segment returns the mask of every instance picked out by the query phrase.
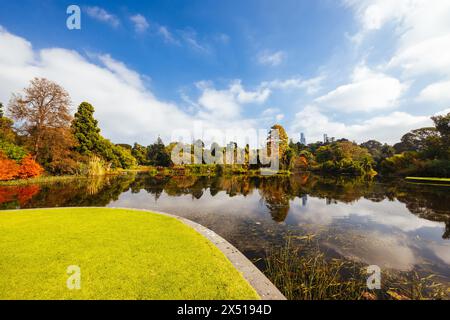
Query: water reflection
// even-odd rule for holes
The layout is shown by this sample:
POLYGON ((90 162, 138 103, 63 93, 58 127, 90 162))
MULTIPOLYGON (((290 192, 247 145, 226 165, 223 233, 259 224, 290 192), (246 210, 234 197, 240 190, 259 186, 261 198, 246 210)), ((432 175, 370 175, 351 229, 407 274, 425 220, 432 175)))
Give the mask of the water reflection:
POLYGON ((283 243, 286 235, 301 235, 314 234, 320 248, 330 256, 343 257, 368 264, 376 264, 386 268, 401 270, 417 270, 436 273, 450 280, 450 194, 447 187, 414 185, 396 181, 375 181, 337 177, 321 177, 307 174, 288 177, 268 177, 264 178, 239 176, 227 177, 153 177, 143 174, 129 174, 124 176, 74 180, 68 183, 57 183, 37 186, 9 187, 0 187, 0 209, 69 206, 108 206, 142 208, 171 212, 194 220, 212 229, 223 236, 251 258, 261 258, 270 246, 283 243))

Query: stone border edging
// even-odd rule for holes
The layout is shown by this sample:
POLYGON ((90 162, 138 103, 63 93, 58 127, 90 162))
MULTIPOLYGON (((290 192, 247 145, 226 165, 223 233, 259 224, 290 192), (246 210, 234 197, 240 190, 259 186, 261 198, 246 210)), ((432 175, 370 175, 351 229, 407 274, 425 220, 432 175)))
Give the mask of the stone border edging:
MULTIPOLYGON (((188 219, 176 215, 163 212, 145 209, 118 207, 54 207, 52 208, 38 208, 16 209, 15 210, 28 210, 51 209, 74 209, 78 208, 83 209, 116 209, 138 211, 158 214, 174 218, 180 221, 193 229, 206 238, 220 250, 232 264, 242 275, 247 282, 253 287, 262 300, 287 300, 286 298, 272 282, 246 257, 236 248, 226 240, 211 230, 199 224, 188 219)), ((14 211, 13 209, 5 211, 14 211)))

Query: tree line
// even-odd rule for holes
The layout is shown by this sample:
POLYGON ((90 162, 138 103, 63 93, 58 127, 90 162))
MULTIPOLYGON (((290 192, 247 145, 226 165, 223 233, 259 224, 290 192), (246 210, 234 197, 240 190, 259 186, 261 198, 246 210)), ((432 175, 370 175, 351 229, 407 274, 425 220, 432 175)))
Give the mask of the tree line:
POLYGON ((294 154, 307 159, 307 168, 318 171, 353 175, 372 174, 377 173, 386 176, 407 176, 412 175, 430 177, 450 177, 450 113, 431 117, 435 126, 416 129, 403 135, 400 142, 393 145, 384 144, 375 140, 370 140, 359 145, 344 138, 333 142, 323 143, 319 142, 306 145, 290 143, 290 147, 294 150, 294 154))
MULTIPOLYGON (((120 169, 128 169, 138 166, 173 167, 170 155, 176 143, 172 142, 166 146, 159 137, 155 143, 145 146, 135 143, 131 145, 114 143, 102 136, 93 106, 87 102, 80 103, 73 117, 70 112, 71 99, 67 91, 58 84, 43 78, 34 78, 22 93, 13 94, 5 113, 0 103, 0 180, 5 180, 37 176, 44 172, 55 175, 72 174, 100 174, 109 170, 120 169)), ((428 176, 450 177, 450 113, 445 115, 432 117, 435 127, 416 129, 404 135, 399 143, 392 146, 373 140, 358 144, 344 138, 331 142, 318 142, 305 145, 291 141, 283 127, 277 124, 270 128, 278 130, 278 140, 280 169, 288 171, 318 171, 330 174, 363 175, 374 175, 378 172, 387 175, 406 175, 417 174, 428 176)), ((263 167, 262 162, 250 163, 250 147, 239 148, 236 143, 231 142, 235 147, 235 158, 241 151, 245 158, 244 164, 239 165, 242 172, 263 167)), ((206 150, 202 141, 197 141, 190 145, 193 162, 199 165, 206 164, 203 158, 197 159, 193 149, 196 143, 206 150)), ((215 146, 210 153, 219 152, 225 153, 226 148, 215 146)), ((272 140, 270 130, 267 139, 268 151, 272 140)))

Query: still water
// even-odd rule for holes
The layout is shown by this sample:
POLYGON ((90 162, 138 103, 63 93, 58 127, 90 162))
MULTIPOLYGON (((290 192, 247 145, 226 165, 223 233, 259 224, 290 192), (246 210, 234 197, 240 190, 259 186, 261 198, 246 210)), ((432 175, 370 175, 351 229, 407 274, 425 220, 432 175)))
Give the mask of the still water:
POLYGON ((445 282, 450 282, 450 187, 411 184, 401 181, 367 181, 363 179, 336 177, 321 177, 307 174, 288 177, 275 177, 265 178, 238 176, 230 177, 151 177, 146 174, 128 174, 123 176, 83 179, 42 185, 14 186, 0 186, 0 209, 75 206, 101 206, 152 209, 180 215, 210 228, 233 244, 260 267, 268 249, 284 244, 287 236, 313 236, 324 253, 330 257, 337 257, 396 271, 408 271, 415 270, 422 273, 434 273, 445 282))

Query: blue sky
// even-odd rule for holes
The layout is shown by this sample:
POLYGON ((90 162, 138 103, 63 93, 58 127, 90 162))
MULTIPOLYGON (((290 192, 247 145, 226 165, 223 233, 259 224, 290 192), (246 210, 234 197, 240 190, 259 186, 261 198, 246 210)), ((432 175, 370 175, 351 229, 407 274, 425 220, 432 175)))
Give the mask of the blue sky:
POLYGON ((205 130, 221 130, 264 129, 275 123, 284 125, 293 139, 298 140, 300 132, 304 132, 309 142, 321 139, 323 133, 338 137, 346 137, 361 142, 372 137, 384 142, 395 142, 410 129, 430 125, 429 116, 447 111, 450 106, 450 58, 445 56, 450 48, 450 1, 400 0, 355 0, 215 1, 102 1, 82 2, 50 1, 2 1, 0 13, 0 101, 7 102, 12 92, 19 92, 33 76, 44 76, 57 82, 67 89, 75 106, 85 100, 94 104, 104 135, 116 142, 139 142, 147 145, 160 135, 167 141, 176 129, 191 129, 200 122, 205 130), (66 26, 66 9, 71 3, 81 7, 81 30, 68 30, 66 26))

